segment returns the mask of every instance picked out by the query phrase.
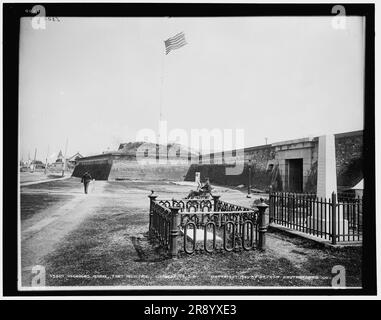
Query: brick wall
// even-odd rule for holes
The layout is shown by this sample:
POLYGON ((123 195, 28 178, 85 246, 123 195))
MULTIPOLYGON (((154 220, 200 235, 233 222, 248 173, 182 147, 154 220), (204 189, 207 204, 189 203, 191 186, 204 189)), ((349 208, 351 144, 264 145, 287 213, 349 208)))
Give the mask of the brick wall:
POLYGON ((265 146, 253 148, 247 148, 245 151, 245 161, 242 172, 236 175, 226 175, 226 168, 230 165, 222 164, 195 164, 191 165, 185 179, 187 181, 193 181, 195 176, 195 172, 200 172, 202 181, 208 176, 212 184, 213 183, 230 186, 234 186, 243 185, 247 186, 249 174, 248 164, 248 160, 252 159, 252 164, 251 187, 262 190, 268 190, 271 184, 273 175, 273 171, 271 168, 267 169, 268 161, 274 159, 274 153, 270 144, 269 146, 265 146))
POLYGON ((356 132, 345 134, 336 135, 335 143, 336 151, 336 159, 337 181, 338 189, 352 187, 358 183, 363 177, 362 163, 363 155, 363 136, 362 131, 358 131, 360 132, 356 132))

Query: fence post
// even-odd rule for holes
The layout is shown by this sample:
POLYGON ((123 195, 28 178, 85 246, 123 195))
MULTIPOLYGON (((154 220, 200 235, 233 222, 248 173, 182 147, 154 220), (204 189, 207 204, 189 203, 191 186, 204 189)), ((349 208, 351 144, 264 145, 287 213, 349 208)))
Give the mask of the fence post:
POLYGON ((261 203, 257 205, 259 212, 258 220, 259 224, 259 236, 258 247, 259 249, 264 251, 266 248, 266 234, 269 221, 269 215, 267 211, 268 205, 263 201, 265 200, 261 199, 261 203))
POLYGON ((170 254, 171 258, 176 258, 178 253, 177 238, 180 234, 179 229, 179 220, 180 216, 179 213, 180 207, 170 207, 171 212, 170 223, 170 254))
POLYGON ((220 196, 221 195, 213 195, 212 198, 213 196, 214 204, 213 210, 214 212, 218 211, 218 203, 220 196))
POLYGON ((149 215, 149 232, 153 231, 151 230, 152 226, 153 209, 153 204, 156 200, 157 196, 155 195, 149 195, 148 197, 150 198, 150 202, 149 215))
POLYGON ((336 211, 337 207, 336 202, 336 195, 333 191, 332 196, 332 217, 331 221, 332 239, 332 244, 335 245, 336 245, 337 238, 336 231, 337 224, 336 215, 336 211))
POLYGON ((274 206, 273 202, 274 198, 274 195, 271 191, 269 194, 269 222, 273 221, 274 213, 273 214, 274 206))
POLYGON ((247 198, 251 198, 251 184, 252 168, 252 161, 253 160, 249 159, 248 164, 248 191, 247 198))

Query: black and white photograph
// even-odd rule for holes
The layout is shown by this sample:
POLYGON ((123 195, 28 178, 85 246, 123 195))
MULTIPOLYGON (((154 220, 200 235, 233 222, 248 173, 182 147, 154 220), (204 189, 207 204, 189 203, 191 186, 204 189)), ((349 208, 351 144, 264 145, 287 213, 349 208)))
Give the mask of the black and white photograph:
POLYGON ((142 7, 119 3, 115 8, 105 3, 103 14, 81 14, 93 4, 86 4, 77 13, 74 3, 67 12, 52 4, 25 3, 16 8, 19 13, 18 51, 17 122, 17 151, 12 160, 17 166, 17 291, 24 292, 120 290, 134 292, 198 290, 202 292, 226 290, 319 289, 360 292, 367 286, 364 279, 372 275, 365 267, 375 260, 375 231, 374 182, 374 95, 374 54, 373 5, 325 4, 315 10, 306 4, 301 11, 297 5, 269 6, 265 8, 246 5, 246 10, 220 12, 218 6, 207 11, 200 5, 192 11, 179 13, 165 6, 145 12, 142 7))

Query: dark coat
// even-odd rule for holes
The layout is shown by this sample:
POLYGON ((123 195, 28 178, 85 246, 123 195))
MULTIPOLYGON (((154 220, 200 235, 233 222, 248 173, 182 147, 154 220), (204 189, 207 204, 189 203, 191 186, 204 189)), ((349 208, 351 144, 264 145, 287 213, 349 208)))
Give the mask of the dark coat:
POLYGON ((83 183, 87 183, 92 180, 92 178, 90 174, 89 173, 85 173, 82 177, 81 182, 83 183))

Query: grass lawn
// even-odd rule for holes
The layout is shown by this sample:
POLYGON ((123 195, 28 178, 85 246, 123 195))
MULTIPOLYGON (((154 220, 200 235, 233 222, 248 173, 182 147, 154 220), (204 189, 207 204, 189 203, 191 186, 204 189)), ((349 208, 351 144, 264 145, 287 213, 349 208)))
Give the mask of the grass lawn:
POLYGON ((45 257, 45 262, 48 286, 113 286, 117 285, 128 286, 160 286, 164 285, 179 286, 330 286, 332 278, 331 268, 336 265, 343 265, 346 269, 346 286, 361 286, 361 247, 337 249, 324 248, 307 240, 276 232, 268 232, 269 249, 265 252, 254 251, 235 253, 200 254, 188 256, 184 254, 178 259, 171 260, 154 244, 149 242, 147 237, 148 223, 147 210, 122 206, 115 206, 115 202, 98 208, 94 214, 86 220, 75 230, 68 234, 55 251, 45 257))
POLYGON ((73 196, 62 194, 34 194, 30 193, 28 194, 24 194, 20 197, 21 215, 21 220, 27 219, 31 217, 37 213, 46 209, 52 206, 56 207, 67 202, 69 200, 73 198, 73 196))

